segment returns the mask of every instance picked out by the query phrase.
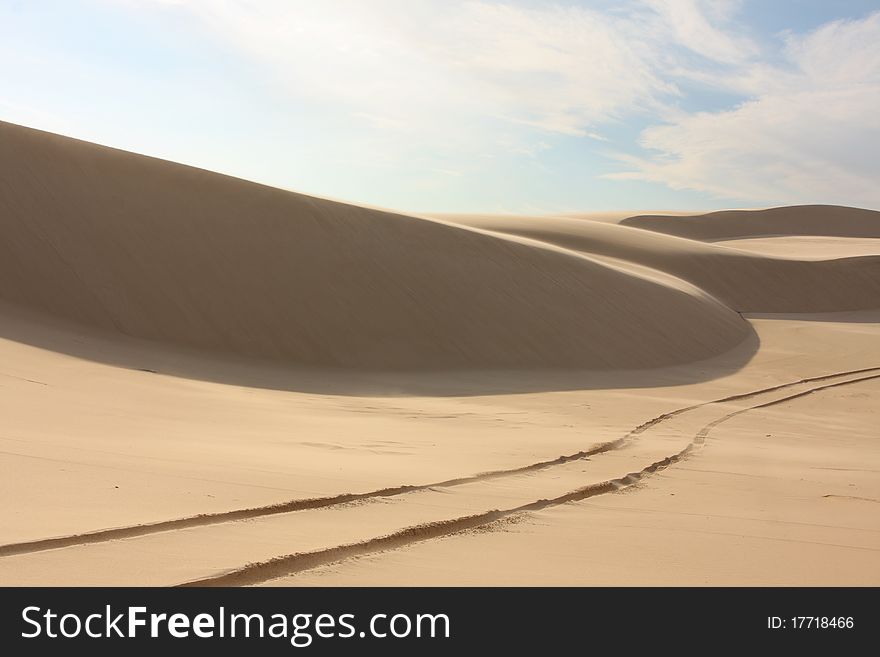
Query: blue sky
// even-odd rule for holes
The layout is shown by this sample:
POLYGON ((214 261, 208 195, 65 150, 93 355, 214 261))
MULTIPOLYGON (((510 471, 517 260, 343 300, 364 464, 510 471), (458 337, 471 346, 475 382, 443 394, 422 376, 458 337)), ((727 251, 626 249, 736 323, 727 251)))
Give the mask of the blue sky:
POLYGON ((880 208, 880 1, 850 0, 594 0, 548 2, 529 0, 0 0, 0 118, 303 192, 408 211, 549 213, 622 209, 702 209, 822 202, 880 208))

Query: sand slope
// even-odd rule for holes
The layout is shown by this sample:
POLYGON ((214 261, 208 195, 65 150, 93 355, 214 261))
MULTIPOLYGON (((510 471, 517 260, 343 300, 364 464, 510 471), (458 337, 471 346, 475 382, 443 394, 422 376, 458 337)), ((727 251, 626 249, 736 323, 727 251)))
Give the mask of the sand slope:
POLYGON ((703 359, 730 349, 750 334, 749 326, 728 309, 704 295, 622 271, 571 253, 485 234, 455 226, 308 197, 204 171, 3 123, 0 131, 0 299, 126 335, 303 364, 369 369, 646 367, 703 359))
POLYGON ((794 236, 750 237, 732 240, 716 240, 714 244, 760 254, 790 258, 823 260, 864 255, 875 255, 880 253, 880 238, 866 238, 823 236, 794 236))

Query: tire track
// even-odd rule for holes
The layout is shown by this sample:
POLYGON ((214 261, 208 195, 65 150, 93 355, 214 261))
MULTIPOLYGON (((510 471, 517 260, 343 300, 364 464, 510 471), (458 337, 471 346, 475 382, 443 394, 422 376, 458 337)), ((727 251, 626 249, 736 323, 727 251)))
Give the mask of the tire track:
MULTIPOLYGON (((504 518, 618 491, 634 486, 643 479, 680 461, 704 445, 711 431, 721 424, 747 412, 779 405, 820 391, 880 378, 880 373, 831 383, 731 412, 707 424, 696 433, 690 443, 681 450, 636 472, 578 489, 551 499, 543 499, 506 510, 491 510, 484 513, 409 527, 394 533, 359 542, 308 552, 296 553, 246 565, 241 568, 214 576, 184 583, 181 587, 236 586, 252 585, 302 572, 348 559, 406 547, 413 544, 453 535, 468 530, 486 526, 504 518)), ((880 368, 866 368, 848 374, 872 371, 880 368)), ((836 375, 826 375, 812 380, 826 380, 836 375)), ((777 390, 789 386, 784 385, 772 388, 777 390)))
POLYGON ((878 366, 815 376, 729 396, 676 409, 656 416, 635 427, 622 437, 575 453, 510 469, 495 470, 433 483, 391 487, 360 493, 345 493, 333 496, 297 499, 270 505, 188 516, 169 520, 99 530, 57 537, 0 545, 0 558, 42 551, 137 537, 159 533, 264 517, 298 511, 318 509, 358 501, 389 497, 436 488, 445 488, 532 472, 586 458, 621 448, 652 427, 677 416, 709 405, 741 400, 799 385, 880 370, 878 366))

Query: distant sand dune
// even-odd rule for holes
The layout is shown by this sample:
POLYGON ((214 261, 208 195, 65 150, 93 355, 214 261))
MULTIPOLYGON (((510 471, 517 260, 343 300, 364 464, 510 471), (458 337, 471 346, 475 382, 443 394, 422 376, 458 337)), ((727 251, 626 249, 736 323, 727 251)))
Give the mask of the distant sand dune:
MULTIPOLYGON (((479 215, 466 215, 456 219, 463 224, 531 238, 589 254, 605 256, 653 268, 676 276, 704 290, 740 312, 824 312, 867 309, 880 307, 880 255, 873 255, 823 260, 803 260, 763 255, 671 235, 661 234, 635 228, 639 223, 626 222, 622 225, 585 219, 551 218, 538 219, 479 215)), ((855 216, 852 226, 865 218, 865 211, 842 208, 836 212, 839 217, 855 216)), ((691 221, 692 217, 670 217, 670 226, 679 221, 691 221)))
POLYGON ((622 224, 677 236, 709 241, 761 236, 788 235, 806 235, 875 238, 880 237, 880 212, 871 210, 829 205, 802 205, 781 207, 759 210, 727 210, 692 216, 641 215, 623 219, 622 224))
POLYGON ((880 255, 880 238, 866 238, 823 236, 796 236, 751 237, 733 240, 718 240, 715 244, 764 255, 777 256, 790 258, 822 260, 863 255, 880 255))

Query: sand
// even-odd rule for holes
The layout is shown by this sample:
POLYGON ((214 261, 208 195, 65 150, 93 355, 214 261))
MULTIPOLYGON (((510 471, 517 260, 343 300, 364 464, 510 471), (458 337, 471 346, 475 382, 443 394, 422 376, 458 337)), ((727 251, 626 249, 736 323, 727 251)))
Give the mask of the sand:
POLYGON ((875 210, 826 205, 803 205, 753 210, 728 210, 684 217, 677 215, 642 214, 623 219, 620 223, 653 231, 700 240, 725 240, 764 236, 828 236, 862 238, 877 238, 878 214, 875 210))
POLYGON ((559 217, 411 216, 323 200, 0 122, 0 465, 0 585, 612 585, 879 584, 880 580, 880 247, 880 212, 823 206, 661 217, 608 213, 559 217))
POLYGON ((800 259, 812 259, 821 260, 831 258, 844 258, 850 256, 875 255, 880 251, 880 240, 873 238, 861 238, 810 236, 786 236, 784 237, 762 237, 717 241, 716 244, 754 253, 776 256, 794 256, 800 259))
POLYGON ((714 300, 606 265, 570 251, 490 235, 452 225, 326 201, 7 124, 0 124, 3 155, 0 165, 0 210, 3 238, 0 242, 0 299, 124 335, 209 350, 326 367, 406 370, 482 368, 641 367, 694 361, 727 351, 751 331, 737 315, 714 300), (639 319, 648 313, 658 317, 650 329, 639 319))

